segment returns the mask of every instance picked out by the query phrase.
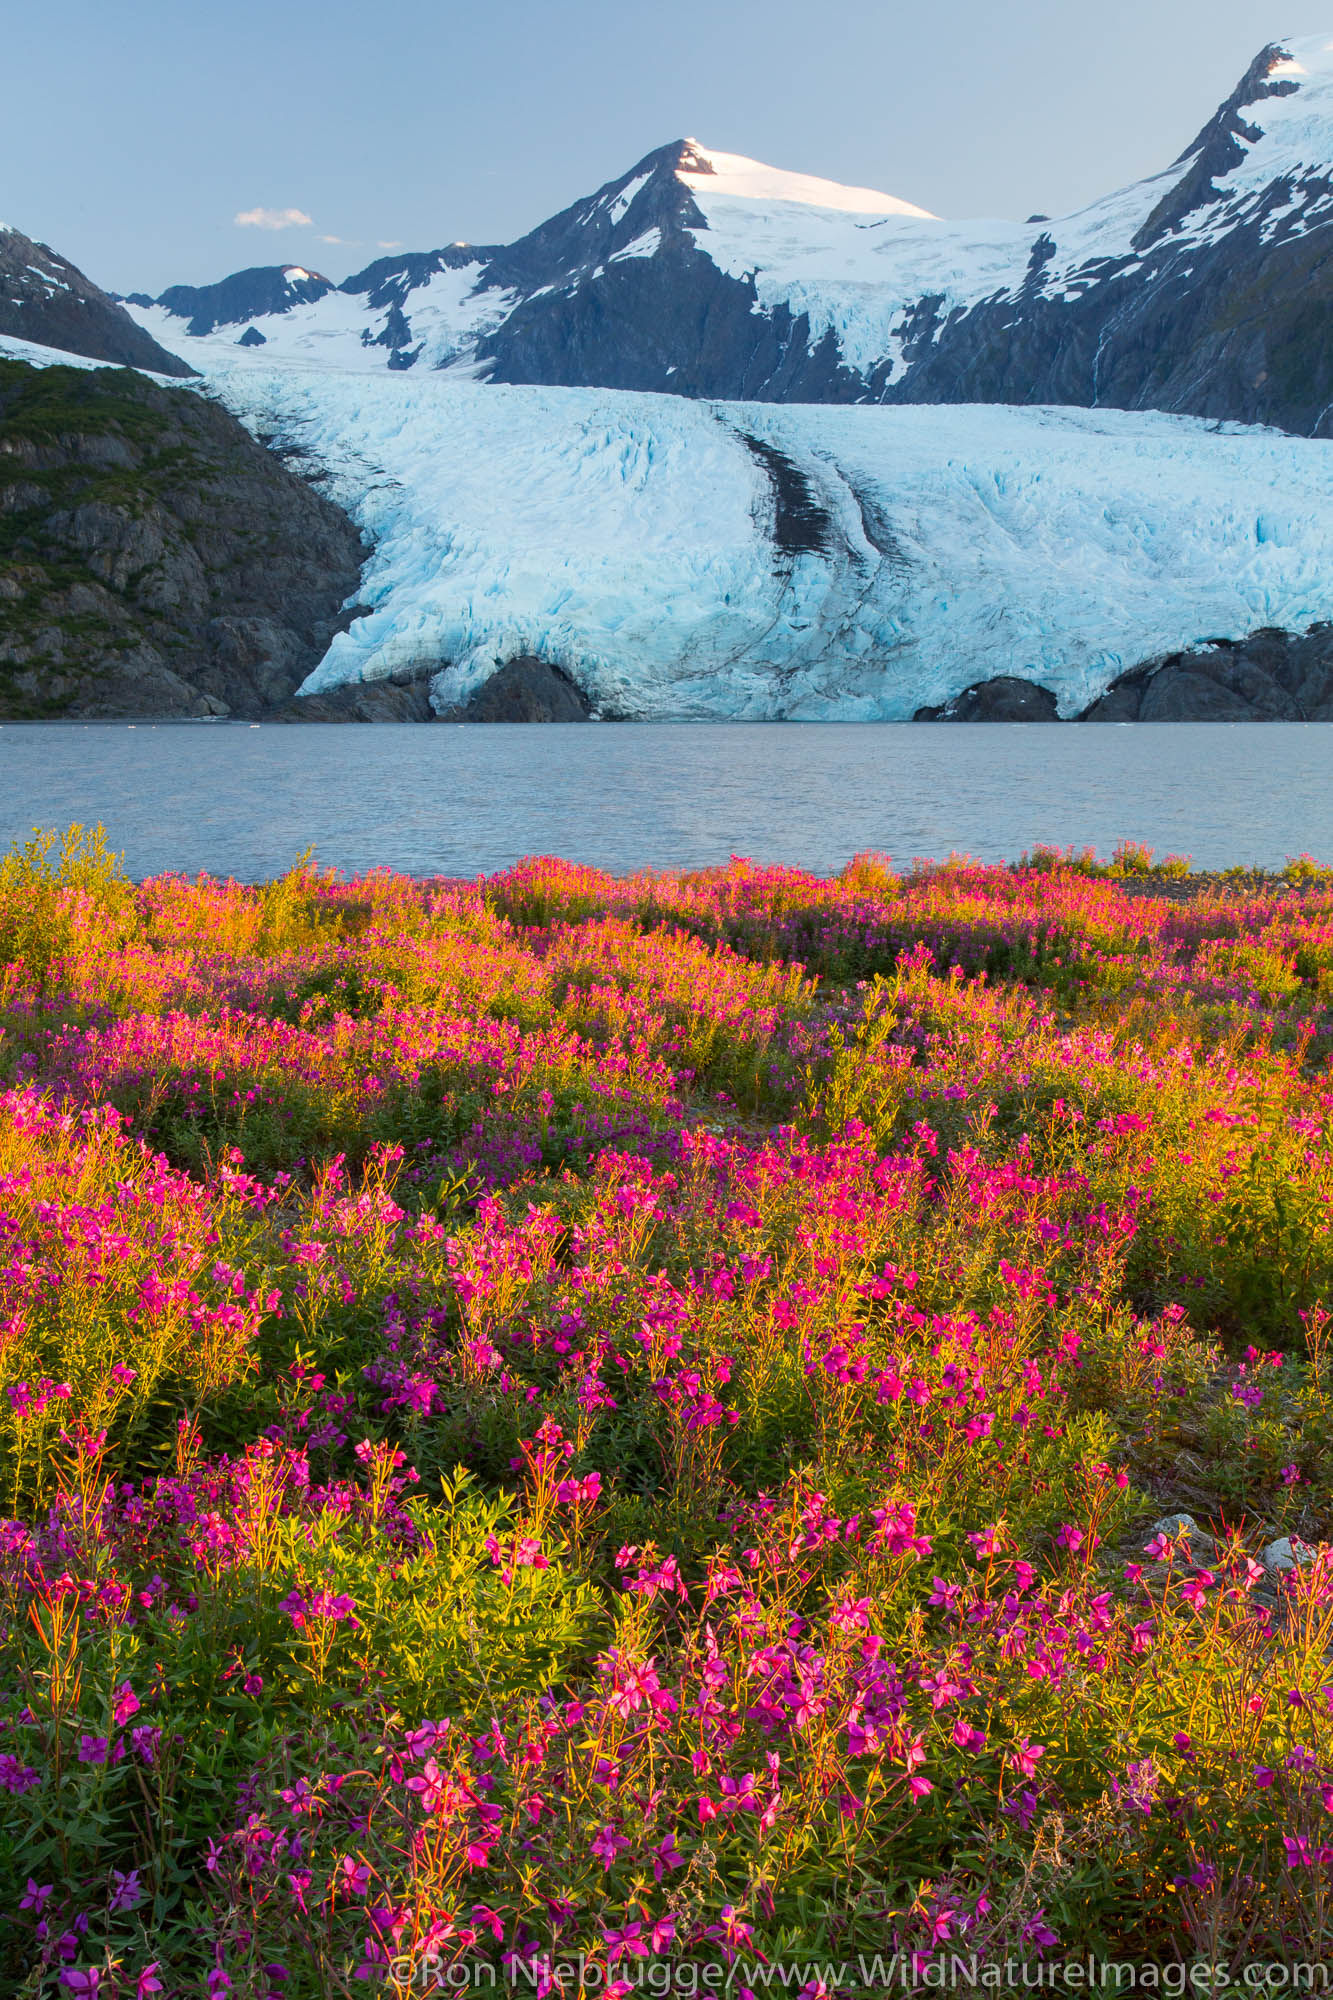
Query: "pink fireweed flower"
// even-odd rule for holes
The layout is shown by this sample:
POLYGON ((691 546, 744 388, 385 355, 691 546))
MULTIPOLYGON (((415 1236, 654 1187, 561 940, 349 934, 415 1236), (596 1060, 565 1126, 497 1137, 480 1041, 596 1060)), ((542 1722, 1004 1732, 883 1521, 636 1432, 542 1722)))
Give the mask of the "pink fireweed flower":
POLYGON ((1208 1588, 1217 1581, 1216 1577, 1211 1571, 1201 1570, 1186 1578, 1181 1584, 1180 1593, 1182 1600, 1196 1610, 1202 1608, 1206 1602, 1208 1588))
POLYGON ((667 1871, 681 1868, 686 1865, 686 1858, 679 1852, 674 1832, 667 1834, 652 1851, 654 1879, 660 1883, 667 1871))
POLYGON ((582 1478, 562 1481, 557 1486, 557 1498, 563 1504, 577 1507, 590 1505, 601 1495, 601 1475, 594 1471, 582 1478))
POLYGON ((1011 1753, 1010 1761, 1025 1778, 1032 1779, 1036 1774, 1037 1761, 1045 1754, 1045 1746, 1034 1743, 1025 1736, 1021 1741, 1017 1752, 1011 1753))
POLYGON ((723 1944, 723 1951, 729 1963, 734 1962, 737 1950, 749 1942, 753 1934, 753 1927, 739 1917, 734 1905, 724 1904, 719 1913, 719 1923, 708 1927, 704 1936, 720 1939, 723 1944))
POLYGON ((645 1704, 656 1717, 673 1714, 678 1706, 676 1699, 663 1686, 653 1658, 641 1663, 629 1661, 613 1651, 601 1661, 602 1672, 610 1674, 613 1683, 607 1703, 613 1713, 624 1720, 645 1704))
POLYGON ((438 1810, 451 1791, 450 1781, 440 1769, 433 1756, 426 1761, 421 1774, 406 1779, 406 1788, 417 1795, 423 1811, 432 1814, 438 1810))
POLYGON ((368 1891, 371 1877, 369 1867, 349 1854, 341 1858, 337 1873, 338 1886, 345 1895, 364 1898, 368 1891))
POLYGON ((154 1765, 163 1735, 162 1727, 145 1725, 138 1726, 131 1730, 130 1737, 131 1746, 135 1754, 148 1766, 154 1765))
POLYGON ((601 1860, 605 1871, 609 1871, 619 1853, 629 1848, 630 1842, 619 1834, 610 1826, 603 1826, 589 1844, 589 1851, 597 1858, 601 1860))
POLYGON ((112 1869, 113 1892, 108 1907, 112 1914, 122 1913, 135 1908, 142 1899, 143 1894, 137 1869, 125 1874, 112 1869))
POLYGON ((356 1628, 360 1622, 355 1618, 355 1600, 348 1594, 333 1594, 327 1590, 314 1591, 307 1599, 294 1589, 279 1605, 298 1630, 304 1629, 311 1620, 318 1619, 331 1624, 346 1622, 356 1628))
POLYGON ((644 1924, 636 1919, 622 1926, 603 1929, 602 1940, 607 1949, 608 1965, 614 1965, 623 1956, 628 1955, 637 1958, 644 1958, 650 1955, 651 1945, 644 1935, 644 1924))

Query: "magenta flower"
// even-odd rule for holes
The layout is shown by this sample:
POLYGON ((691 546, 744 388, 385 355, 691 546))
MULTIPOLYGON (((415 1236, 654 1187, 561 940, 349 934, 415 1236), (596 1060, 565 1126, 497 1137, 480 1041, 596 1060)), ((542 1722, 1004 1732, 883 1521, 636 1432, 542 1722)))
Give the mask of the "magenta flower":
POLYGON ((630 1845, 629 1841, 614 1831, 610 1825, 602 1827, 589 1844, 589 1851, 597 1858, 601 1860, 605 1871, 609 1871, 619 1853, 625 1851, 630 1845))
POLYGON ((350 1855, 344 1855, 340 1861, 338 1871, 338 1883, 344 1893, 350 1896, 363 1897, 368 1891, 370 1880, 370 1871, 367 1865, 350 1855))
POLYGON ((635 1920, 623 1926, 603 1929, 602 1940, 607 1949, 608 1965, 614 1965, 623 1956, 628 1955, 637 1958, 648 1957, 651 1947, 643 1935, 644 1927, 642 1921, 635 1920))
POLYGON ((674 1832, 669 1832, 657 1845, 653 1850, 653 1869, 655 1880, 661 1883, 667 1870, 682 1868, 686 1865, 685 1857, 679 1852, 674 1832))
POLYGON ((429 1814, 436 1812, 448 1797, 450 1789, 449 1782, 433 1757, 426 1761, 422 1773, 406 1779, 406 1788, 416 1793, 423 1811, 429 1814))
POLYGON ((137 1869, 126 1873, 112 1869, 113 1892, 108 1905, 111 1914, 120 1914, 136 1907, 142 1899, 143 1894, 137 1869))

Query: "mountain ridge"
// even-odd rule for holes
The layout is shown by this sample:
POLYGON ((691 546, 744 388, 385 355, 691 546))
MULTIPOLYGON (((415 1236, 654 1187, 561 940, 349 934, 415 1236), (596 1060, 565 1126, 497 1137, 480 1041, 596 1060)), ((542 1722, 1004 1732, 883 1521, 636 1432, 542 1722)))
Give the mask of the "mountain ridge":
POLYGON ((67 259, 16 229, 0 223, 0 336, 174 377, 190 376, 196 370, 158 344, 131 316, 122 303, 100 289, 67 259))
POLYGON ((1017 222, 946 222, 894 196, 790 173, 686 139, 672 141, 506 246, 460 244, 382 259, 312 297, 286 282, 291 266, 238 274, 214 287, 176 287, 130 309, 147 332, 192 351, 192 325, 210 321, 199 365, 242 340, 273 358, 358 368, 452 368, 491 382, 647 390, 725 400, 904 403, 980 401, 1160 409, 1319 433, 1333 407, 1333 344, 1324 335, 1333 306, 1333 39, 1270 42, 1183 152, 1164 170, 1065 217, 1017 222), (215 310, 230 286, 235 296, 226 319, 215 310))

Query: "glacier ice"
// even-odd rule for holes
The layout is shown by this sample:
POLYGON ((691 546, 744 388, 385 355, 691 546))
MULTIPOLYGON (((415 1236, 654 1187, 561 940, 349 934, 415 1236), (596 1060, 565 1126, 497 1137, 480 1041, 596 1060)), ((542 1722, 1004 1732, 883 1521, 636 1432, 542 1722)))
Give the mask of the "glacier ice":
POLYGON ((1150 413, 1011 406, 826 406, 696 402, 635 392, 480 385, 452 373, 387 376, 238 360, 210 371, 210 389, 256 432, 299 454, 374 541, 359 597, 371 610, 336 638, 304 692, 410 671, 433 672, 437 706, 464 699, 503 661, 529 652, 564 669, 602 714, 660 718, 902 719, 994 674, 1020 674, 1053 688, 1062 714, 1076 714, 1128 665, 1211 638, 1333 619, 1333 447, 1271 431, 1150 413))
MULTIPOLYGON (((1061 715, 1079 713, 1125 667, 1209 639, 1333 619, 1333 445, 1269 430, 1152 413, 993 405, 881 407, 700 402, 633 392, 481 385, 455 371, 371 376, 291 358, 279 365, 238 351, 203 382, 258 435, 295 453, 374 543, 358 597, 370 610, 339 635, 304 687, 309 693, 407 670, 431 674, 438 707, 464 699, 504 661, 527 652, 563 668, 602 714, 658 718, 904 719, 996 674, 1021 674, 1055 690, 1061 715)), ((35 363, 103 365, 6 338, 0 353, 35 363)))

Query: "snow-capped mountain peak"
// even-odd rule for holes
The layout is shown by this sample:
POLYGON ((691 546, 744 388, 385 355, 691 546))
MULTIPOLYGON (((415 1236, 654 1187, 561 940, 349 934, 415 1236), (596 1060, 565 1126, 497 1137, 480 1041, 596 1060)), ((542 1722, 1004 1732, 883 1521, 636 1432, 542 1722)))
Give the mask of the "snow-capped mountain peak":
POLYGON ((764 204, 783 203, 870 216, 909 215, 932 220, 931 212, 874 189, 845 185, 806 174, 777 169, 747 157, 710 148, 691 138, 684 141, 680 164, 675 175, 699 199, 715 198, 764 204))
POLYGON ((709 398, 836 402, 1046 402, 1170 410, 1278 424, 1323 435, 1333 431, 1333 255, 1333 37, 1317 36, 1267 46, 1174 164, 1063 219, 945 221, 897 196, 769 166, 693 139, 674 140, 508 246, 464 245, 382 259, 339 285, 290 265, 130 302, 147 331, 199 363, 242 341, 255 357, 363 369, 449 368, 491 382, 648 389, 709 398))

